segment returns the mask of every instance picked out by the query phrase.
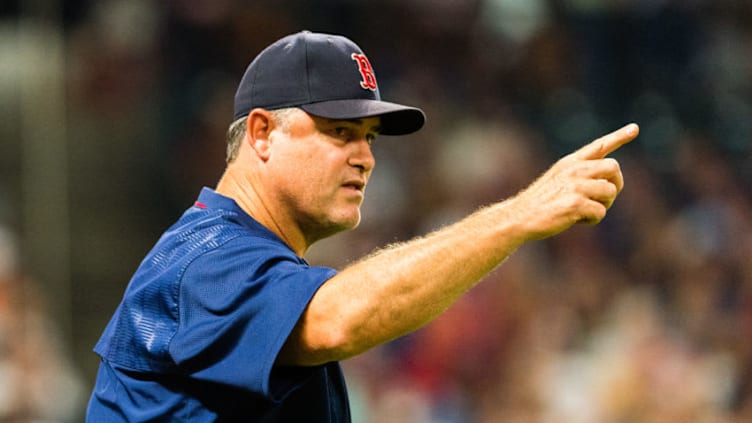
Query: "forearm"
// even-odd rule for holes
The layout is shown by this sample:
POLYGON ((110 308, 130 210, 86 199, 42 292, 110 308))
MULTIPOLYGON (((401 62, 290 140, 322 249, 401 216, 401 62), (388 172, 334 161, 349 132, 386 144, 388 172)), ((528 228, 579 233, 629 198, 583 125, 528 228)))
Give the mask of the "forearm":
POLYGON ((513 203, 505 202, 482 209, 461 221, 423 237, 383 249, 345 269, 321 287, 314 297, 302 318, 290 343, 297 339, 305 343, 298 345, 288 345, 286 359, 301 364, 314 364, 350 357, 421 327, 444 311, 463 294, 497 266, 529 236, 515 217, 513 203))

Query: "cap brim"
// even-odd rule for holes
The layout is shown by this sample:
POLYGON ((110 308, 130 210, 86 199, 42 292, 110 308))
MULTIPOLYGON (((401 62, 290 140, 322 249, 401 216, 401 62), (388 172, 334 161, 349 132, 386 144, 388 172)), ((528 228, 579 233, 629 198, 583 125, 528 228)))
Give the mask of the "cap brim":
POLYGON ((381 117, 381 129, 380 134, 387 135, 406 135, 417 131, 422 128, 425 122, 425 114, 421 109, 389 102, 364 99, 344 99, 305 104, 298 107, 313 115, 333 119, 354 119, 378 116, 381 117))

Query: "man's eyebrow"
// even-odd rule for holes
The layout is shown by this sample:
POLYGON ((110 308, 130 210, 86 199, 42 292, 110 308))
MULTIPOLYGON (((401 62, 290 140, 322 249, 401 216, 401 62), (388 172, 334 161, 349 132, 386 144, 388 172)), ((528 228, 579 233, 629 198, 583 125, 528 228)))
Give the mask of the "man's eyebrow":
MULTIPOLYGON (((329 122, 333 124, 337 122, 346 122, 351 123, 357 125, 363 125, 364 121, 360 118, 338 119, 326 118, 329 122)), ((373 132, 380 133, 382 129, 382 125, 375 125, 369 128, 369 130, 373 132)))

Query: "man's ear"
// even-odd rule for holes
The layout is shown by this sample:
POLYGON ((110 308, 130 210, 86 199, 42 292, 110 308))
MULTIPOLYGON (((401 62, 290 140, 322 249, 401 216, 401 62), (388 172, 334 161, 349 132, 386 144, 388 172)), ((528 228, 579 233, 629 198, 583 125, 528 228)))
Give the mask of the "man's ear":
POLYGON ((264 109, 256 108, 249 113, 246 123, 247 142, 253 151, 255 151, 259 158, 264 161, 268 160, 270 153, 270 136, 275 124, 270 112, 264 109))

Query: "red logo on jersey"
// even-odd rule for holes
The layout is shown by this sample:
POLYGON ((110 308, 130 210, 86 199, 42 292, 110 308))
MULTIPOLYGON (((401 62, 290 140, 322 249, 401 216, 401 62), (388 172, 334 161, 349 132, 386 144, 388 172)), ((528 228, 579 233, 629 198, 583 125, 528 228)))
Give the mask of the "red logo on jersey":
POLYGON ((367 89, 374 91, 377 89, 377 84, 375 75, 372 67, 369 61, 365 55, 361 54, 353 53, 351 57, 358 65, 362 78, 362 80, 360 84, 362 88, 367 89))

